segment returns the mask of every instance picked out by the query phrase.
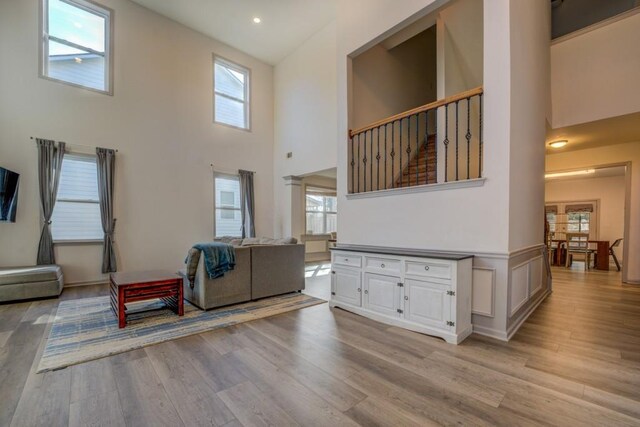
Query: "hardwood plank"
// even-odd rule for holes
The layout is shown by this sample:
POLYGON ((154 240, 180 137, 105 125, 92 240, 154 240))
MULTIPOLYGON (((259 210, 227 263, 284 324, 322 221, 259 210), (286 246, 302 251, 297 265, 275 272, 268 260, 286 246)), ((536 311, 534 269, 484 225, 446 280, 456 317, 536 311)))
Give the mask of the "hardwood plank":
POLYGON ((332 406, 319 396, 309 389, 283 372, 277 367, 266 360, 250 349, 240 349, 232 352, 227 355, 240 365, 250 378, 251 382, 255 384, 263 393, 268 394, 281 408, 286 408, 288 415, 301 425, 310 426, 324 426, 328 425, 341 426, 353 426, 358 425, 336 408, 332 406))
POLYGON ((364 399, 366 395, 357 390, 303 359, 298 357, 294 354, 256 331, 248 329, 240 337, 246 348, 252 349, 261 356, 299 382, 305 385, 329 403, 341 411, 345 411, 364 399))
POLYGON ((71 403, 81 400, 91 398, 98 396, 106 395, 110 392, 117 391, 116 381, 114 376, 112 364, 107 358, 104 358, 70 367, 71 375, 71 403))
POLYGON ((126 361, 121 360, 113 362, 113 370, 115 375, 118 392, 123 413, 127 426, 183 426, 183 423, 167 395, 162 383, 155 372, 149 360, 145 357, 126 361))
POLYGON ((215 392, 221 391, 247 381, 247 377, 232 363, 225 358, 212 347, 209 342, 205 341, 202 335, 188 337, 175 341, 178 350, 184 358, 188 359, 203 381, 215 392))
POLYGON ((84 427, 88 426, 113 427, 123 427, 126 425, 123 413, 121 407, 118 393, 115 389, 102 395, 92 395, 86 398, 73 401, 70 406, 69 423, 69 427, 84 427))
POLYGON ((394 405, 388 400, 381 399, 373 396, 370 396, 347 411, 346 414, 359 424, 365 426, 374 425, 384 427, 392 427, 401 426, 406 427, 439 426, 440 424, 431 420, 415 416, 409 412, 402 409, 394 405))
POLYGON ((145 350, 172 403, 185 425, 204 426, 223 426, 235 418, 224 403, 206 383, 201 380, 200 376, 195 369, 189 362, 176 348, 177 344, 172 342, 167 342, 148 347, 145 350))
POLYGON ((274 426, 299 426, 286 412, 250 382, 245 382, 218 393, 218 395, 231 410, 242 425, 247 427, 274 426))

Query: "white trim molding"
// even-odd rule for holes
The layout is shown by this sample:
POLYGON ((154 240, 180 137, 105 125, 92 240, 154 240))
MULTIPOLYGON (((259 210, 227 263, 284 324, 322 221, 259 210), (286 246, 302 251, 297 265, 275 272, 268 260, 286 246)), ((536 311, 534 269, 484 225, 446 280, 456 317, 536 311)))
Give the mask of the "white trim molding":
POLYGON ((373 191, 357 193, 347 194, 346 195, 347 200, 391 196, 427 192, 477 187, 483 186, 487 178, 478 178, 476 179, 472 179, 448 182, 415 186, 373 191))

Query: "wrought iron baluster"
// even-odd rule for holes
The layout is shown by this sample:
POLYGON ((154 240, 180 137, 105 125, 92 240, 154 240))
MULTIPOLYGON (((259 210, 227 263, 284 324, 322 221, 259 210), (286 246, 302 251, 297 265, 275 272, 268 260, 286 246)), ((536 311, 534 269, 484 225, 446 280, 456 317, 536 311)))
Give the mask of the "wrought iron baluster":
POLYGON ((395 159, 395 121, 391 123, 391 151, 390 153, 392 166, 391 164, 391 174, 392 178, 391 182, 392 188, 395 188, 395 173, 394 169, 395 159))
MULTIPOLYGON (((403 152, 402 145, 402 135, 403 137, 402 128, 402 123, 403 119, 400 119, 399 122, 399 164, 400 184, 400 188, 402 188, 402 166, 403 168, 402 161, 402 150, 403 152)), ((395 174, 394 176, 394 181, 395 179, 395 174)))
POLYGON ((425 112, 425 184, 428 184, 428 180, 429 170, 428 166, 429 150, 429 128, 428 130, 429 119, 428 121, 429 110, 425 112))
POLYGON ((351 193, 354 193, 355 188, 354 173, 355 164, 354 151, 354 137, 352 134, 350 139, 351 151, 351 160, 350 164, 351 168, 351 193))
POLYGON ((370 183, 370 191, 373 191, 373 161, 374 157, 373 154, 374 146, 373 148, 374 138, 374 129, 372 129, 371 132, 370 154, 370 183))
POLYGON ((455 155, 455 180, 458 181, 459 177, 458 171, 459 169, 459 107, 459 101, 455 101, 455 150, 456 148, 455 155))
POLYGON ((358 184, 357 189, 358 187, 358 193, 360 193, 360 140, 361 134, 362 133, 358 134, 358 146, 357 144, 358 151, 357 149, 358 155, 358 159, 357 163, 358 167, 357 170, 358 184))
POLYGON ((377 154, 376 158, 377 162, 377 182, 376 189, 380 191, 380 138, 380 133, 381 127, 377 127, 377 154))
POLYGON ((364 134, 363 158, 363 192, 367 192, 367 181, 366 177, 367 177, 366 173, 367 169, 367 132, 369 131, 365 131, 364 134))
MULTIPOLYGON (((407 120, 408 121, 407 126, 407 133, 408 137, 407 148, 406 153, 407 151, 407 186, 411 185, 410 181, 411 175, 411 156, 410 158, 411 150, 411 117, 408 117, 407 120)), ((404 169, 401 176, 401 180, 404 180, 404 169)))
POLYGON ((444 171, 445 178, 445 182, 448 182, 448 147, 449 143, 448 134, 448 115, 449 105, 444 105, 445 111, 445 138, 443 142, 443 143, 445 147, 445 173, 444 171))
POLYGON ((467 98, 467 131, 465 137, 467 141, 467 157, 466 178, 470 180, 470 142, 471 138, 470 127, 470 107, 471 97, 467 98))
POLYGON ((482 98, 483 94, 481 92, 479 95, 479 153, 479 163, 478 178, 482 178, 482 170, 483 150, 483 140, 482 123, 483 105, 482 98))
POLYGON ((438 166, 438 119, 437 112, 438 114, 438 109, 437 107, 434 111, 434 163, 435 169, 434 173, 435 179, 435 183, 439 182, 438 181, 437 164, 438 166))
POLYGON ((387 128, 388 124, 385 124, 384 127, 384 180, 385 178, 384 184, 384 188, 387 189, 387 160, 387 128))
MULTIPOLYGON (((420 150, 419 129, 419 123, 420 123, 419 119, 420 113, 416 115, 416 178, 415 185, 419 185, 419 162, 420 150)), ((425 111, 425 115, 427 114, 425 111)))

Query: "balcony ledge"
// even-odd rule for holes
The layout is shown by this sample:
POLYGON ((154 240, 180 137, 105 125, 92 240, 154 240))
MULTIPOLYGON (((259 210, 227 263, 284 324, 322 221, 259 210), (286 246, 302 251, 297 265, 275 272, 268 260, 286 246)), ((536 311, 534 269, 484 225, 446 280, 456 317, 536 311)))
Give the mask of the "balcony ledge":
POLYGON ((450 190, 462 188, 480 187, 484 185, 486 178, 479 178, 475 179, 472 179, 425 185, 407 187, 373 191, 358 193, 347 194, 346 198, 350 200, 376 197, 380 197, 400 195, 435 191, 450 190))

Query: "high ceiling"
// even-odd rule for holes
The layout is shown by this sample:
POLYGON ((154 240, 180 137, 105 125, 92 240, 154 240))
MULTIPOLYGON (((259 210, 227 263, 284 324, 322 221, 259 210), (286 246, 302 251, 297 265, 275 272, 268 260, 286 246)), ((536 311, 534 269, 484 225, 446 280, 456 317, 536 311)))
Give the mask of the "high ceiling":
POLYGON ((275 65, 290 53, 304 41, 335 19, 337 0, 151 0, 132 0, 137 3, 193 29, 236 48, 268 63, 275 65), (257 16, 261 21, 258 25, 252 21, 257 16))
POLYGON ((640 113, 634 113, 632 114, 610 118, 567 127, 548 130, 546 139, 547 149, 547 154, 560 153, 558 152, 577 150, 617 144, 629 142, 640 141, 640 113), (564 147, 559 149, 553 149, 548 146, 548 143, 558 140, 568 140, 568 144, 564 147))

